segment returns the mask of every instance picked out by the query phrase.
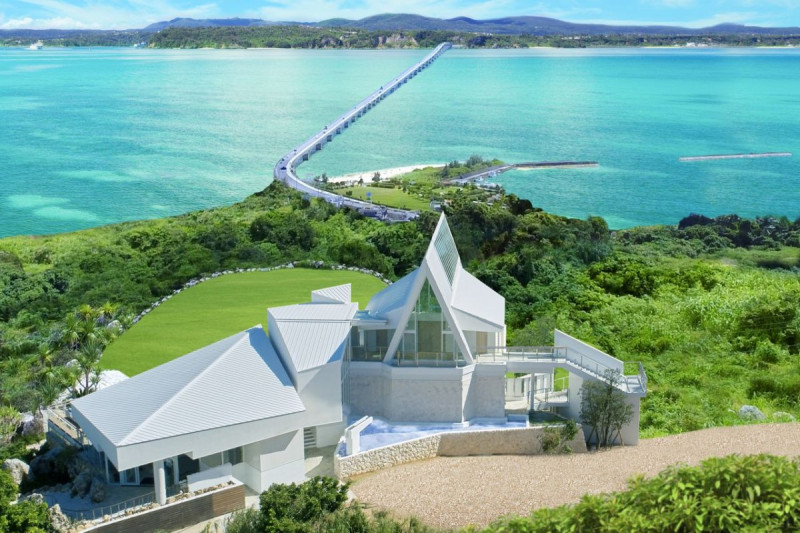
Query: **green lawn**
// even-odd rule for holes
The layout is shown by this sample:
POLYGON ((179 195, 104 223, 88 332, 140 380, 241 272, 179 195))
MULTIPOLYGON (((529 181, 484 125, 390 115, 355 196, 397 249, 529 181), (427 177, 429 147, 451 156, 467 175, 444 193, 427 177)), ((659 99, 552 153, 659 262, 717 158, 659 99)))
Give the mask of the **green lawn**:
POLYGON ((362 187, 358 186, 335 191, 339 194, 345 195, 347 191, 352 192, 352 197, 357 199, 366 200, 366 192, 372 193, 372 202, 391 207, 414 210, 430 210, 429 199, 410 194, 405 192, 401 189, 377 187, 362 187))
POLYGON ((104 369, 117 369, 130 376, 134 375, 258 324, 266 325, 266 308, 310 301, 310 291, 351 282, 353 300, 365 307, 372 295, 386 286, 375 277, 357 272, 301 269, 285 269, 268 272, 256 272, 222 276, 202 283, 177 295, 151 312, 107 348, 101 360, 104 369))

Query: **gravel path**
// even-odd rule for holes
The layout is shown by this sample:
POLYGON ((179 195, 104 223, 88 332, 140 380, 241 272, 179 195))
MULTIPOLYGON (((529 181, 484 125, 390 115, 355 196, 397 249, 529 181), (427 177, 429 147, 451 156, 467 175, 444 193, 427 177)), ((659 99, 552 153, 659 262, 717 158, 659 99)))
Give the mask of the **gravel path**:
POLYGON ((429 525, 444 528, 458 528, 471 524, 483 526, 506 514, 526 515, 535 509, 577 502, 584 493, 598 493, 625 490, 627 479, 638 473, 651 477, 674 463, 698 464, 703 459, 714 456, 767 453, 778 455, 800 456, 800 423, 785 424, 768 424, 715 428, 666 437, 643 440, 635 447, 626 447, 593 453, 562 456, 503 456, 443 457, 402 465, 360 477, 351 487, 356 499, 370 506, 387 509, 399 516, 415 515, 429 525))

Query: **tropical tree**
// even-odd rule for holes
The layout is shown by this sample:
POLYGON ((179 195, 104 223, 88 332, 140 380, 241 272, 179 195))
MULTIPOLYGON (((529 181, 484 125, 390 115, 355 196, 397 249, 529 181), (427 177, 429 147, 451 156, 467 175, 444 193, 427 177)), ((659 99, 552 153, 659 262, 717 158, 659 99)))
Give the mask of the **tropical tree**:
POLYGON ((594 439, 598 447, 610 447, 617 439, 624 444, 622 440, 621 429, 633 419, 633 407, 627 402, 625 394, 617 387, 623 378, 619 370, 605 370, 602 380, 585 380, 581 388, 581 421, 592 429, 587 437, 587 443, 591 443, 594 439))
POLYGON ((8 443, 14 435, 17 428, 21 420, 20 414, 13 407, 3 406, 0 409, 0 445, 8 443))

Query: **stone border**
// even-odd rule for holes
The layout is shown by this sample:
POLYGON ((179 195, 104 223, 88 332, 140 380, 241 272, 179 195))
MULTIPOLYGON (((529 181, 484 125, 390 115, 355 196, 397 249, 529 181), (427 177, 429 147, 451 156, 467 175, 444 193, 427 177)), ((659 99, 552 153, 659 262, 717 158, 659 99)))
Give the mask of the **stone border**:
POLYGON ((137 315, 131 322, 135 324, 148 314, 178 294, 185 290, 204 282, 221 276, 251 272, 268 272, 277 270, 299 268, 334 270, 344 270, 358 272, 375 277, 388 285, 392 285, 392 281, 388 279, 381 273, 373 270, 340 264, 329 264, 322 261, 304 260, 287 263, 271 267, 249 268, 240 268, 216 272, 199 278, 195 278, 188 281, 180 288, 175 290, 170 294, 159 299, 137 315))
MULTIPOLYGON (((339 479, 348 479, 354 476, 414 461, 442 456, 497 455, 536 455, 543 454, 541 439, 545 429, 549 427, 561 427, 555 424, 523 428, 446 432, 439 433, 377 448, 350 456, 342 456, 343 441, 338 445, 334 457, 334 472, 339 479)), ((568 444, 575 453, 583 453, 587 452, 583 432, 579 425, 578 434, 568 444)))

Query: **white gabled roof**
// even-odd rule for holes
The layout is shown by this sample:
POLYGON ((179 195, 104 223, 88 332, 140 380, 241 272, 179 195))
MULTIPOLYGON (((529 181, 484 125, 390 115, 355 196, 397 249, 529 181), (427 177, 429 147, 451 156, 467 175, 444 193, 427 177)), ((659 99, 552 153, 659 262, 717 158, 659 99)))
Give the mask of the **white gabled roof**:
POLYGON ((269 315, 285 347, 295 371, 300 372, 321 366, 338 359, 343 355, 344 343, 350 333, 351 322, 357 310, 357 304, 353 303, 309 303, 268 309, 269 315))
MULTIPOLYGON (((457 278, 453 293, 452 307, 456 310, 487 323, 492 326, 502 329, 505 321, 505 299, 489 287, 465 270, 461 270, 457 278)), ((466 329, 475 329, 468 327, 464 324, 466 329)))
POLYGON ((312 303, 343 303, 347 304, 351 303, 351 283, 340 285, 312 291, 311 296, 312 303))
POLYGON ((259 325, 169 362, 110 387, 73 401, 72 408, 80 414, 115 446, 125 446, 304 411, 303 405, 263 328, 259 325))

